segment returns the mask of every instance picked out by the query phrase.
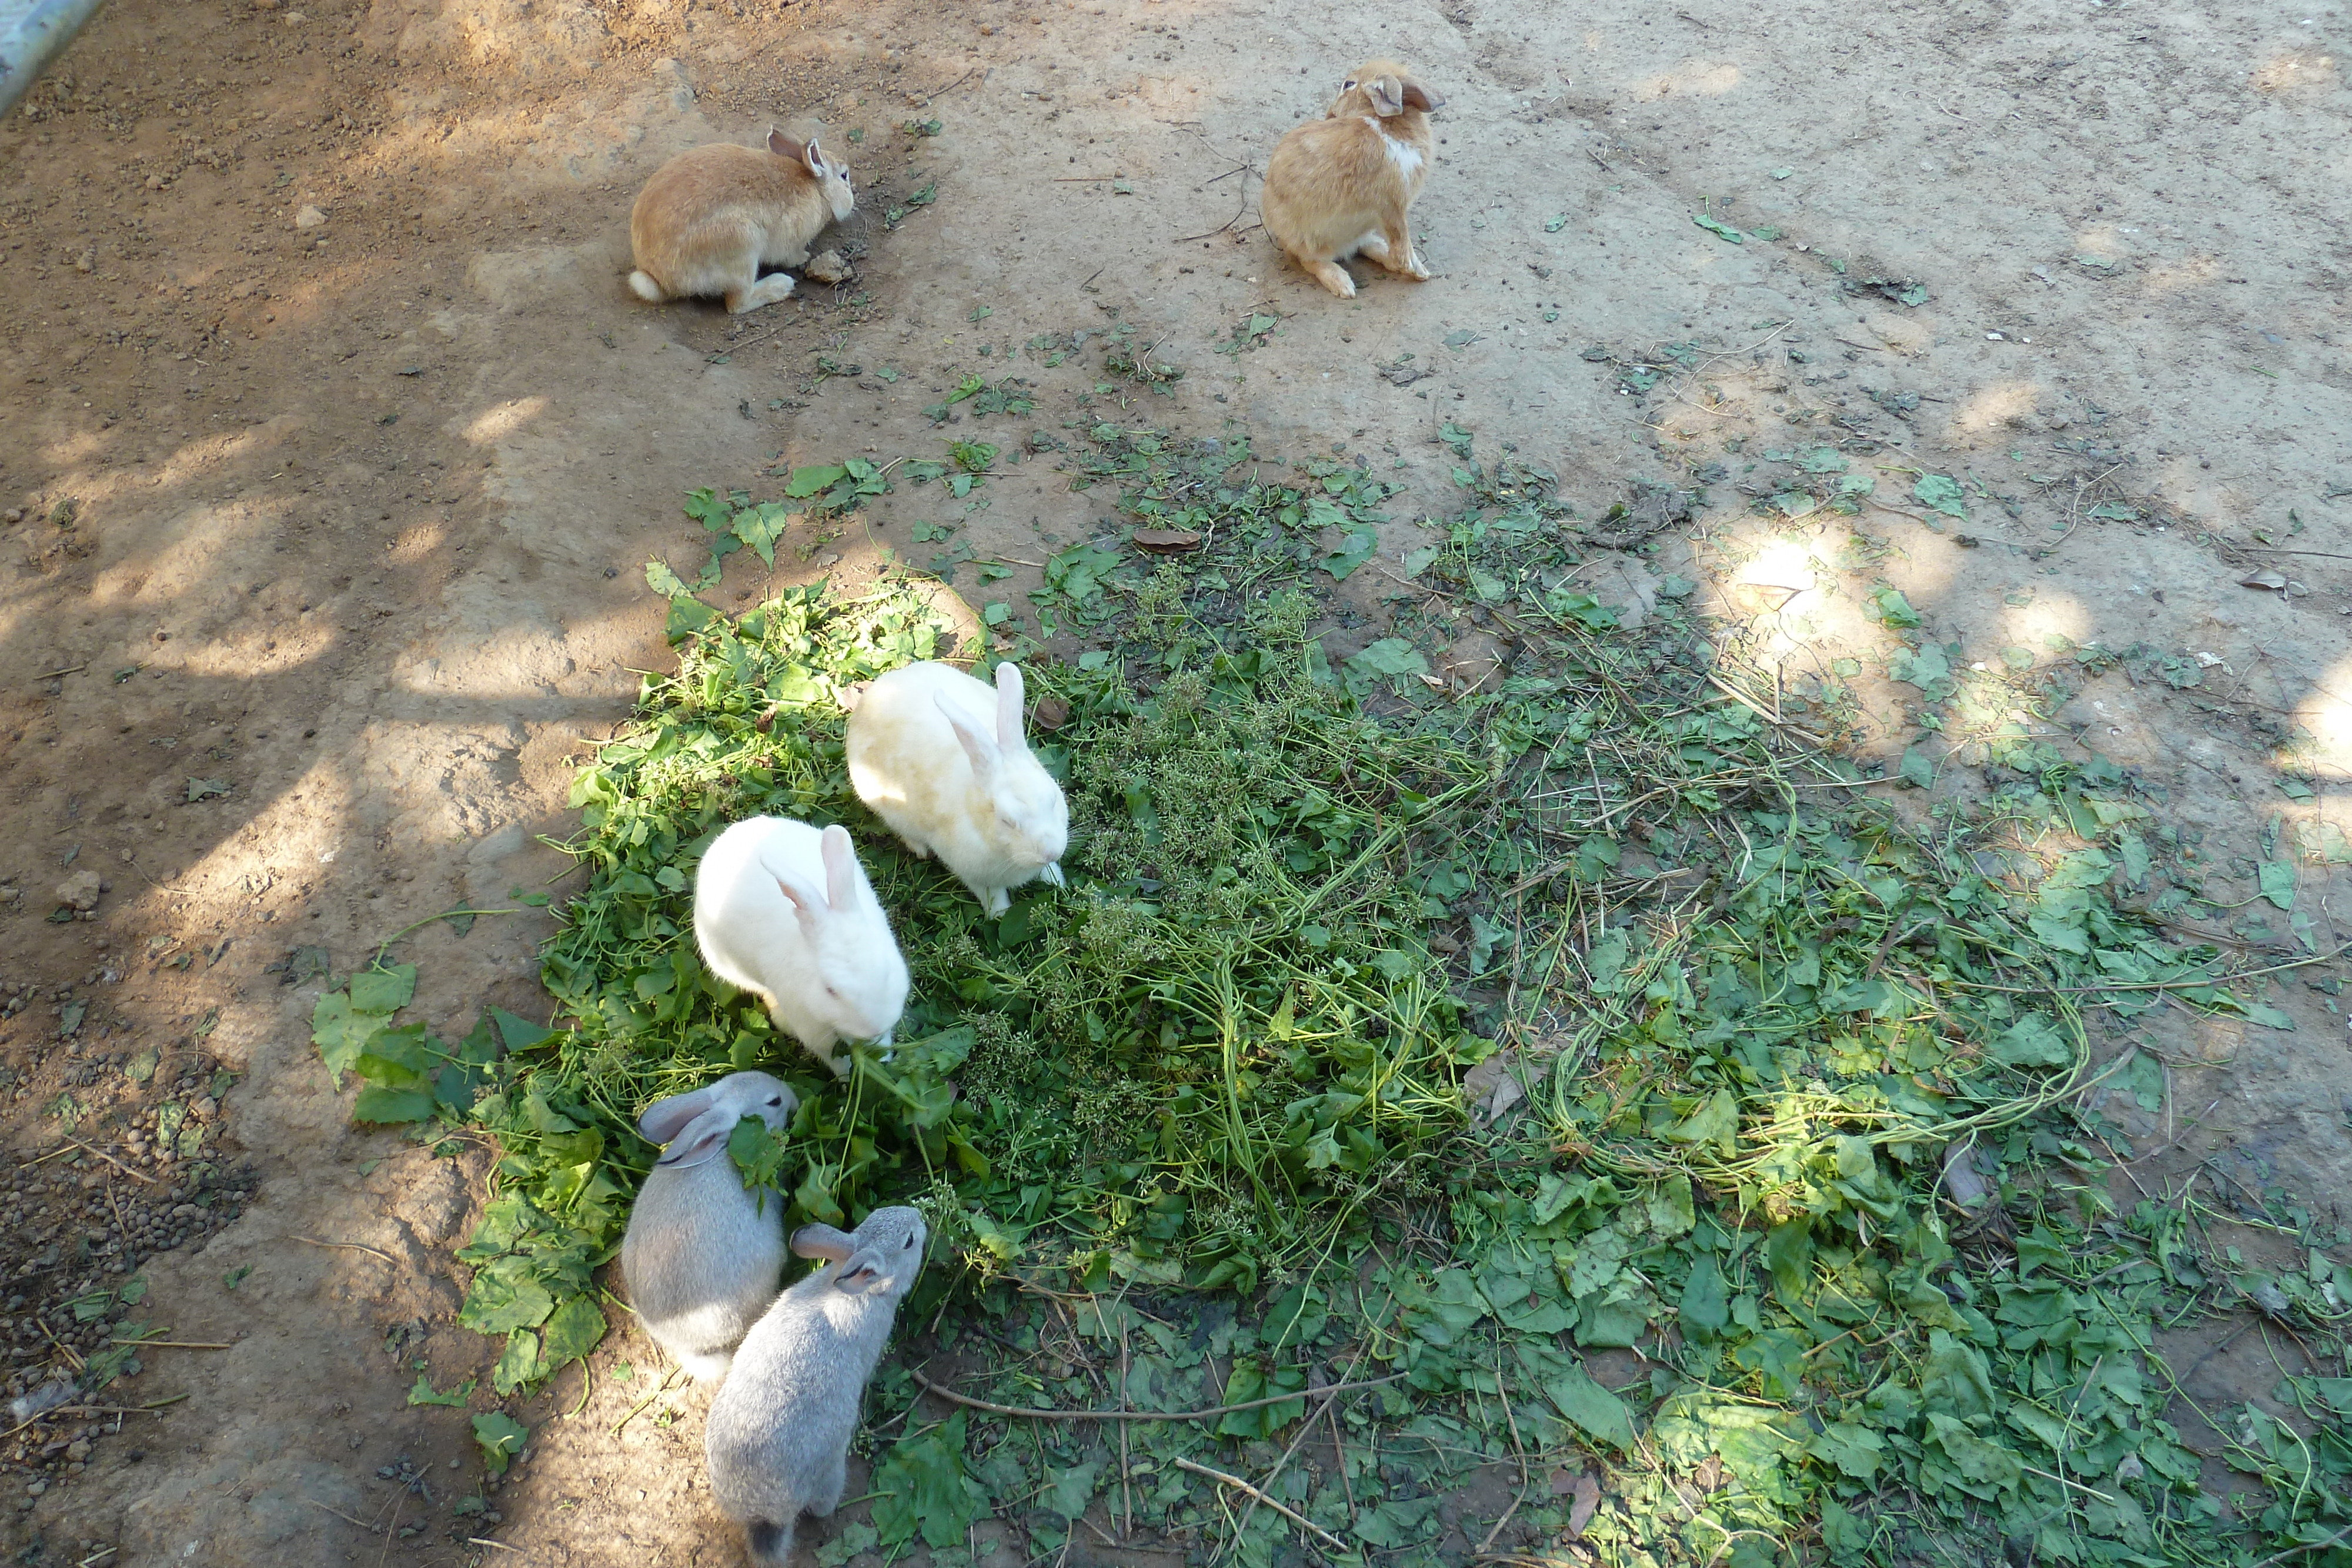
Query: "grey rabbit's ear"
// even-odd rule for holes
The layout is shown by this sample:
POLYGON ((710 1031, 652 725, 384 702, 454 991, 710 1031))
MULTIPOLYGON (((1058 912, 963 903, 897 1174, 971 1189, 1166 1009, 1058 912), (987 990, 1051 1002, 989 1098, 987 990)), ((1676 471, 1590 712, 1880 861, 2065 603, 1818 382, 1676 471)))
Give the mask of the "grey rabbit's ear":
POLYGON ((790 1241, 790 1249, 796 1256, 843 1263, 850 1259, 855 1249, 854 1238, 829 1225, 813 1223, 794 1232, 790 1241))
POLYGON ((657 1163, 659 1168, 678 1169, 692 1168, 707 1163, 723 1150, 741 1115, 738 1108, 729 1103, 705 1110, 678 1134, 657 1163))
POLYGON ((890 1282, 880 1251, 869 1247, 859 1250, 844 1263, 835 1279, 835 1287, 848 1295, 865 1295, 886 1287, 890 1282))
POLYGON ((715 1093, 715 1087, 706 1087, 689 1092, 658 1101, 645 1111, 638 1124, 639 1133, 648 1141, 656 1145, 667 1145, 677 1138, 680 1129, 708 1110, 715 1093))
POLYGON ((1405 89, 1399 78, 1391 76, 1383 76, 1363 84, 1375 113, 1383 118, 1401 114, 1406 106, 1405 89))
POLYGON ((1445 99, 1415 81, 1409 79, 1403 83, 1402 99, 1405 107, 1426 113, 1445 107, 1445 99))

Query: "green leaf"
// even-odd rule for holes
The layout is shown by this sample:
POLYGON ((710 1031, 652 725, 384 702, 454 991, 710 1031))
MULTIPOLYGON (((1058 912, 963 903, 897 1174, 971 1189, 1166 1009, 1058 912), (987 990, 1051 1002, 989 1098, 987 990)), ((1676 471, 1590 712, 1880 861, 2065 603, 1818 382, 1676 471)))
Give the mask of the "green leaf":
POLYGON ((500 1396, 509 1396, 541 1379, 551 1370, 542 1362, 541 1338, 536 1332, 525 1328, 510 1333, 504 1351, 491 1370, 491 1385, 500 1396))
POLYGON ((546 1322, 541 1375, 550 1376, 573 1360, 583 1359, 598 1345, 607 1331, 607 1322, 598 1305, 587 1295, 575 1295, 563 1301, 546 1322))
POLYGON ((1900 763, 1898 777, 1913 787, 1923 789, 1931 789, 1936 780, 1937 771, 1936 763, 1916 746, 1906 747, 1900 763))
POLYGON ((1745 237, 1740 230, 1732 225, 1704 214, 1692 214, 1694 224, 1730 244, 1742 245, 1745 237))
POLYGON ((461 1386, 447 1392, 436 1392, 425 1374, 420 1374, 407 1398, 409 1406, 438 1406, 463 1408, 477 1385, 476 1380, 468 1380, 461 1386))
POLYGON ((849 476, 847 468, 838 464, 796 467, 792 471, 785 487, 785 496, 794 499, 803 499, 819 495, 849 476))
POLYGON ((1990 1045, 1990 1055, 2003 1065, 2022 1068, 2054 1068, 2067 1066, 2074 1059, 2073 1047, 2046 1015, 2032 1011, 2022 1016, 1990 1045))
POLYGON ((964 1456, 966 1415, 960 1410, 941 1425, 896 1444, 874 1473, 870 1487, 876 1496, 871 1516, 880 1542, 890 1547, 908 1542, 919 1532, 932 1548, 962 1547, 971 1524, 988 1510, 986 1490, 967 1473, 964 1456))
POLYGON ((383 1014, 355 1012, 346 992, 323 993, 314 1007, 312 1020, 313 1039, 336 1088, 340 1091, 341 1073, 351 1068, 370 1040, 388 1025, 383 1014))
POLYGON ((430 1118, 434 1108, 434 1095, 427 1090, 411 1088, 394 1089, 371 1083, 362 1090, 354 1103, 352 1115, 354 1122, 382 1124, 395 1124, 423 1121, 430 1118))
POLYGON ((1565 228, 1570 221, 1568 214, 1559 214, 1546 219, 1543 227, 1546 234, 1555 234, 1565 228))
POLYGON ((543 1284, 529 1276, 517 1276, 512 1270, 486 1268, 478 1271, 457 1317, 460 1325, 486 1335, 506 1334, 519 1329, 535 1327, 547 1320, 554 1309, 554 1300, 543 1284))
POLYGON ((1561 1415, 1591 1437, 1624 1451, 1633 1448, 1635 1438, 1630 1410, 1621 1398, 1591 1377, 1580 1366, 1571 1366, 1542 1381, 1544 1390, 1561 1415))
POLYGON ((492 1475, 503 1474, 514 1455, 520 1451, 530 1437, 529 1429, 502 1412, 495 1411, 472 1417, 472 1425, 477 1441, 483 1452, 486 1467, 492 1475))
POLYGON ((1344 580, 1373 556, 1378 548, 1378 535, 1372 528, 1351 528, 1344 537, 1344 542, 1339 549, 1325 555, 1318 564, 1336 580, 1344 580))
POLYGON ((1842 1421, 1829 1425, 1811 1440, 1807 1452, 1829 1462, 1849 1478, 1864 1482, 1872 1480, 1877 1471, 1885 1445, 1880 1434, 1865 1427, 1842 1421))
POLYGON ((415 995, 417 970, 411 963, 363 970, 352 977, 349 988, 352 1009, 358 1012, 389 1015, 408 1005, 415 995))
POLYGON ((1686 1333, 1704 1342, 1718 1338, 1729 1321, 1727 1286, 1712 1253, 1699 1253, 1694 1260, 1679 1302, 1678 1315, 1686 1333))
POLYGON ((1964 490, 1960 485, 1949 476, 1941 475, 1926 475, 1919 478, 1913 490, 1914 497, 1927 507, 1957 518, 1965 519, 1967 516, 1964 490))
POLYGON ((2295 869, 2290 861, 2264 861, 2259 865, 2259 894, 2281 910, 2290 909, 2294 904, 2297 883, 2295 869))
POLYGON ((1884 625, 1892 628, 1915 628, 1922 625, 1922 618, 1902 592, 1890 585, 1883 584, 1873 590, 1870 598, 1875 616, 1884 625))
POLYGON ((1731 1158, 1735 1155, 1738 1119, 1738 1103, 1728 1090, 1718 1089, 1711 1097, 1676 1124, 1667 1129, 1664 1135, 1670 1142, 1681 1144, 1717 1144, 1724 1158, 1731 1158))
POLYGON ((1379 639, 1346 661, 1346 668, 1361 674, 1381 677, 1416 676, 1427 673, 1429 666, 1426 657, 1408 640, 1400 636, 1379 639))
POLYGON ((1047 1469, 1047 1482, 1042 1500, 1045 1505, 1066 1519, 1074 1521, 1085 1512, 1095 1492, 1097 1482, 1108 1463, 1098 1460, 1074 1465, 1065 1469, 1047 1469))
POLYGON ((191 777, 187 779, 185 799, 188 803, 195 803, 205 800, 228 795, 232 788, 230 783, 221 780, 191 777))

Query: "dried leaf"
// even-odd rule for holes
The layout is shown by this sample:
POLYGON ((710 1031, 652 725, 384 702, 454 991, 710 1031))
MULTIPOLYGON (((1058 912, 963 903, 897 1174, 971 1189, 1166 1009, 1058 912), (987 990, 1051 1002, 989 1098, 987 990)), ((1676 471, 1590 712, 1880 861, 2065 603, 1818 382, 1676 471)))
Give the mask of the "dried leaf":
POLYGON ((1186 552, 1200 548, 1202 536, 1195 530, 1174 528, 1139 528, 1134 533, 1133 541, 1138 549, 1148 552, 1171 554, 1186 552))

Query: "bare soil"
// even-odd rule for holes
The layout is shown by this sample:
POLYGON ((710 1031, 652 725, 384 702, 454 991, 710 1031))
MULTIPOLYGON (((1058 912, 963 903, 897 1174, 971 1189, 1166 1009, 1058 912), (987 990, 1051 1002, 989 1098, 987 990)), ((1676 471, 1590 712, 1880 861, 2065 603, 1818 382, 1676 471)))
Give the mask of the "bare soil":
MULTIPOLYGON (((679 495, 698 484, 772 490, 774 462, 938 454, 942 434, 1014 443, 1079 407, 1292 457, 1357 455, 1408 486, 1405 519, 1450 507, 1445 423, 1552 471, 1588 517, 1606 598, 1640 606, 1678 574, 1780 682, 1756 699, 1892 769, 1914 743, 1938 771, 1907 810, 1996 788, 2001 775, 1916 726, 1919 693, 1888 681, 1868 594, 1891 583, 1964 667, 2061 669, 2076 694, 2043 734, 2133 769, 2181 835, 2145 892, 2195 879, 2203 902, 2166 917, 2266 963, 2336 949, 2346 873, 2323 852, 2352 821, 2352 434, 2345 7, 1830 4, 1529 6, 979 0, 968 6, 586 0, 115 0, 0 133, 0 1330, 9 1396, 38 1390, 124 1318, 169 1327, 161 1347, 96 1410, 58 1413, 0 1437, 0 1551, 24 1563, 728 1563, 735 1552, 698 1479, 698 1398, 650 1394, 654 1347, 625 1328, 523 1414, 533 1447, 503 1485, 483 1485, 465 1411, 406 1402, 420 1372, 444 1390, 486 1372, 489 1348, 452 1322, 487 1151, 446 1159, 350 1124, 307 1040, 315 997, 402 929, 454 906, 512 911, 410 936, 430 1022, 461 1031, 486 1001, 543 1016, 534 955, 551 923, 516 892, 558 894, 570 765, 666 656, 645 560, 702 559, 679 495), (639 182, 676 149, 775 122, 848 153, 861 206, 836 235, 858 274, 748 318, 627 296, 626 210, 639 182), (1418 224, 1435 277, 1334 300, 1278 260, 1255 223, 1255 167, 1360 56, 1402 53, 1451 100, 1418 224), (1886 478, 1857 518, 1804 510, 1790 454, 1822 447, 1966 483, 1966 517, 1942 516, 1886 478), (969 373, 1034 382, 1034 419, 925 414, 969 373), (1160 392, 1105 370, 1107 349, 1185 371, 1160 392), (2291 910, 2262 900, 2262 862, 2297 864, 2291 910), (104 888, 78 919, 59 887, 93 871, 104 888), (2073 647, 2141 652, 2087 669, 2073 647), (1254 312, 1279 324, 1229 353, 1254 312)), ((2205 1171, 2221 1202, 2254 1206, 2267 1186, 2338 1216, 2352 1172, 2346 1031, 2324 965, 2280 974, 2292 1033, 2151 1013, 2173 1092, 2160 1113, 2106 1096, 2148 1189, 2205 1171)), ((1030 561, 1098 528, 1099 507, 1036 463, 1007 469, 968 535, 981 555, 1030 561)), ((922 562, 929 491, 888 497, 848 537, 789 538, 778 576, 869 574, 887 550, 922 562)), ((2213 1399, 2265 1398, 2285 1355, 2242 1338, 2180 1359, 2213 1399)), ((1510 649, 1462 611, 1457 671, 1471 679, 1510 649)), ((1363 594, 1408 593, 1393 561, 1424 529, 1400 520, 1363 594)), ((739 554, 716 600, 745 602, 766 580, 739 554)), ((1018 607, 1029 569, 986 591, 1018 607)))

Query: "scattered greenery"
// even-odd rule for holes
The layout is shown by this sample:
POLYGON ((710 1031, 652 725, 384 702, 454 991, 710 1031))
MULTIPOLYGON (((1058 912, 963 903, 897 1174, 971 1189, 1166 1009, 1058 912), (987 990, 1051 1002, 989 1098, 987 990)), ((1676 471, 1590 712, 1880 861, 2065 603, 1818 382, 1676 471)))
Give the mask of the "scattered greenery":
MULTIPOLYGON (((1093 423, 1066 467, 1135 528, 1197 532, 1201 549, 1155 564, 1107 536, 1054 555, 1031 603, 1070 656, 1017 644, 1036 695, 1064 710, 1039 748, 1073 805, 1067 890, 1028 889, 1000 919, 890 840, 851 798, 842 758, 840 693, 902 662, 958 653, 919 584, 893 579, 855 600, 793 587, 741 617, 672 615, 677 670, 646 677, 635 721, 578 775, 576 854, 589 875, 544 959, 557 1029, 492 1012, 455 1048, 394 1022, 415 971, 382 961, 319 1004, 321 1054, 363 1079, 362 1119, 495 1134, 501 1151, 462 1322, 508 1337, 493 1388, 530 1388, 603 1332, 592 1289, 652 1154, 632 1129, 646 1102, 756 1063, 793 1080, 802 1109, 782 1137, 747 1122, 730 1146, 747 1183, 785 1193, 791 1218, 846 1223, 883 1201, 919 1202, 940 1248, 908 1313, 1003 1404, 1177 1410, 1297 1399, 1118 1432, 1017 1421, 913 1426, 878 1460, 877 1509, 819 1555, 924 1542, 954 1552, 983 1512, 1018 1521, 1032 1554, 1059 1550, 1097 1496, 1121 1519, 1268 1568, 1295 1527, 1175 1464, 1202 1455, 1349 1542, 1353 1560, 1433 1563, 1475 1550, 1620 1563, 2352 1563, 2352 1381, 2297 1374, 2281 1385, 2293 1415, 2200 1406, 2158 1349, 2168 1330, 2221 1312, 2294 1333, 2323 1368, 2338 1361, 2352 1277, 2310 1214, 2265 1191, 2225 1212, 2189 1186, 2125 1202, 2103 1180, 2125 1141, 2086 1085, 2160 1107, 2166 1078, 2131 1021, 2168 1001, 2283 1030, 2288 1015, 2116 901, 2162 857, 2193 858, 2111 763, 2066 756, 2009 719, 2037 661, 1970 673, 1891 588, 1872 603, 1946 737, 2017 775, 1980 808, 1906 821, 1837 758, 1798 745, 1737 695, 1744 675, 1667 597, 1638 632, 1577 584, 1574 517, 1538 468, 1474 460, 1471 433, 1448 427, 1462 506, 1406 563, 1406 596, 1381 636, 1349 631, 1329 595, 1387 488, 1362 465, 1327 461, 1276 477, 1246 445, 1093 423), (687 920, 696 857, 725 823, 762 810, 850 825, 915 971, 914 999, 889 1062, 861 1051, 839 1087, 698 960, 687 920), (1507 628, 1521 652, 1507 670, 1456 695, 1432 658, 1469 622, 1507 628), (1514 1496, 1507 1525, 1451 1535, 1446 1496, 1489 1466, 1514 1496), (1305 1432, 1318 1380, 1393 1374, 1396 1381, 1330 1402, 1339 1451, 1305 1432), (2231 1509, 2199 1486, 2209 1454, 2248 1478, 2231 1509), (2267 1266, 2236 1248, 2250 1226, 2280 1244, 2267 1266), (1302 1438, 1334 1462, 1277 1463, 1302 1438)), ((877 1379, 877 1407, 906 1411, 919 1390, 895 1363, 877 1379)), ((494 1468, 524 1436, 474 1417, 494 1468)))

